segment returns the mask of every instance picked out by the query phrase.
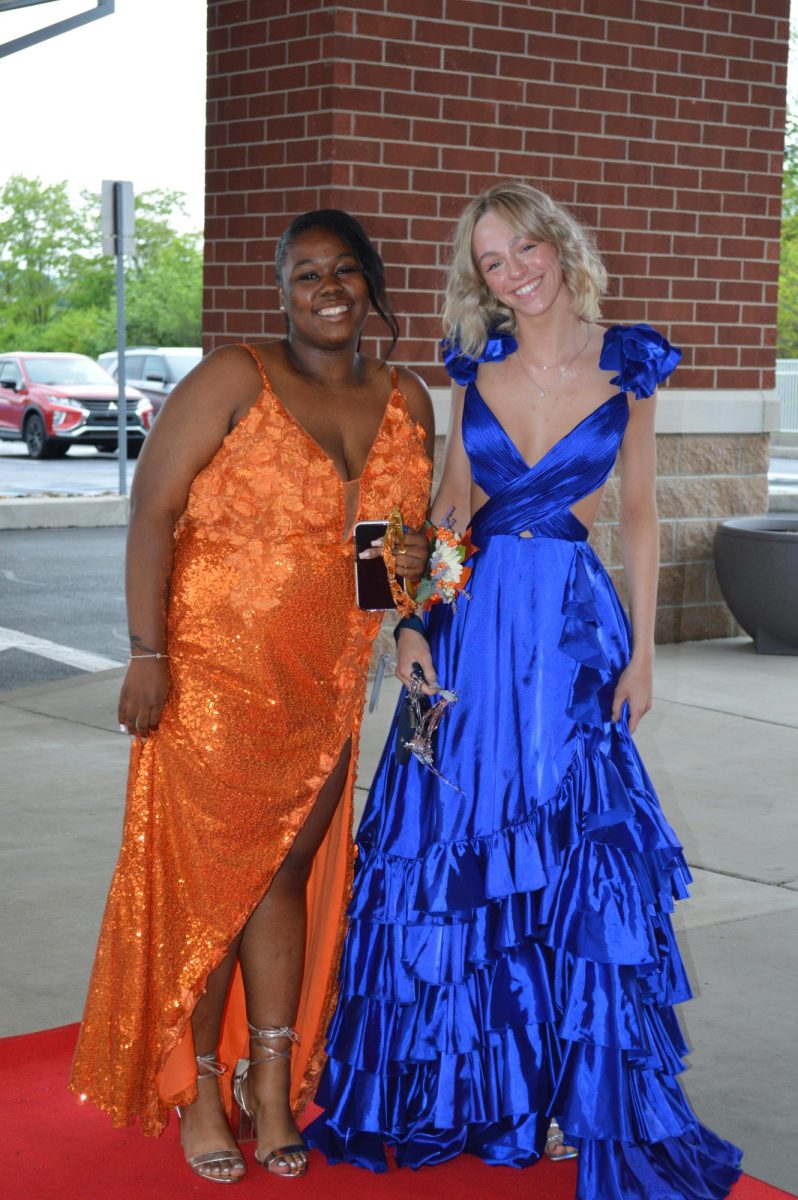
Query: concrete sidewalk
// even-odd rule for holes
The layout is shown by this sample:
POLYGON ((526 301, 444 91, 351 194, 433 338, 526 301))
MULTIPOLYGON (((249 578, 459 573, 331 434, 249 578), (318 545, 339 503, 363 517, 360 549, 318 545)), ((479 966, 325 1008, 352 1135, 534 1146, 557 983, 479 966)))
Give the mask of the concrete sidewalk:
MULTIPOLYGON (((745 1148, 747 1172, 798 1194, 795 1081, 798 1076, 795 1017, 798 934, 798 660, 756 656, 747 638, 661 647, 658 653, 655 706, 636 738, 669 817, 683 841, 695 876, 694 899, 676 912, 679 936, 697 998, 681 1012, 689 1041, 695 1048, 684 1084, 704 1123, 745 1148)), ((118 733, 114 711, 122 670, 112 670, 0 695, 0 746, 5 794, 0 859, 4 969, 0 987, 0 1034, 7 1035, 78 1021, 106 891, 118 848, 129 740, 118 733)), ((395 681, 389 681, 378 713, 365 721, 358 788, 361 803, 380 752, 396 694, 395 681)))

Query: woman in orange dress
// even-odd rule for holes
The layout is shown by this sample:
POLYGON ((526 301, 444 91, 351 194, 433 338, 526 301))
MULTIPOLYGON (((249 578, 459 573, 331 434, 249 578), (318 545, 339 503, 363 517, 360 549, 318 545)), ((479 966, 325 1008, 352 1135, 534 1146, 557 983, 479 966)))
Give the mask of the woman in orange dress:
MULTIPOLYGON (((179 1106, 183 1152, 195 1172, 215 1182, 235 1183, 246 1168, 228 1123, 231 1067, 240 1059, 235 1095, 257 1129, 257 1160, 276 1175, 303 1173, 308 1158, 294 1125, 321 1072, 326 1024, 332 1012, 352 860, 352 795, 367 668, 382 615, 355 607, 352 526, 358 519, 385 519, 398 506, 410 526, 422 525, 429 498, 433 428, 430 398, 417 375, 358 354, 361 332, 371 308, 386 321, 396 342, 397 325, 386 297, 382 262, 361 227, 344 212, 324 210, 295 219, 277 246, 277 279, 288 332, 283 340, 261 346, 227 346, 211 353, 171 394, 141 455, 133 490, 126 570, 132 656, 120 696, 119 723, 134 736, 122 848, 109 895, 70 1084, 71 1090, 110 1113, 115 1125, 138 1119, 145 1134, 161 1133, 170 1108, 179 1106)), ((410 532, 396 569, 413 580, 424 570, 426 539, 410 532)))

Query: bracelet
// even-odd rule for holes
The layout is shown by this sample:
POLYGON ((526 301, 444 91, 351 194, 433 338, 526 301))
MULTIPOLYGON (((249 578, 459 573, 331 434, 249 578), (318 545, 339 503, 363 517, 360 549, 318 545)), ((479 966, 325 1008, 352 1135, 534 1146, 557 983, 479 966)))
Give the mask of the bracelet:
POLYGON ((162 652, 155 652, 151 653, 148 653, 133 655, 128 659, 128 665, 138 659, 164 659, 170 657, 168 653, 162 652))
POLYGON ((404 547, 403 525, 400 511, 395 508, 389 518, 383 540, 383 558, 386 568, 391 595, 396 609, 402 617, 410 617, 415 611, 415 603, 410 594, 399 585, 396 575, 396 556, 397 548, 401 551, 404 547))
POLYGON ((399 636, 401 629, 411 629, 419 633, 426 638, 426 628, 420 617, 413 613, 412 615, 403 617, 395 626, 393 632, 394 639, 398 643, 399 636))

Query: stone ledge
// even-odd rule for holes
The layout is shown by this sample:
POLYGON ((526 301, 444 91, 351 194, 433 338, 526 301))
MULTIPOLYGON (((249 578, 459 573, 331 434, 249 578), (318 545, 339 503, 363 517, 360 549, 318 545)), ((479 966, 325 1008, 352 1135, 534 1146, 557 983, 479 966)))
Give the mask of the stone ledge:
POLYGON ((0 530, 17 530, 41 528, 95 527, 106 526, 126 526, 128 521, 129 501, 128 496, 112 495, 94 496, 37 496, 0 498, 0 530))
POLYGON ((656 429, 658 434, 672 433, 691 434, 765 433, 779 429, 781 412, 780 402, 775 391, 736 389, 695 390, 689 389, 668 388, 658 393, 656 429))

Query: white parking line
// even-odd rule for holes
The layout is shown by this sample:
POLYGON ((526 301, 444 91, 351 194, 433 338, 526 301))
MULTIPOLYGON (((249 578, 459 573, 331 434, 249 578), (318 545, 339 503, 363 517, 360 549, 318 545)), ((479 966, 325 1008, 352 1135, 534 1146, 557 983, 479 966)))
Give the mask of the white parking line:
POLYGON ((0 627, 0 651, 15 648, 89 672, 95 672, 119 667, 123 665, 120 661, 70 647, 10 629, 0 627))
POLYGON ((19 578, 12 570, 7 569, 3 569, 0 573, 7 581, 15 583, 22 584, 27 586, 42 587, 43 585, 34 581, 27 580, 19 578))

